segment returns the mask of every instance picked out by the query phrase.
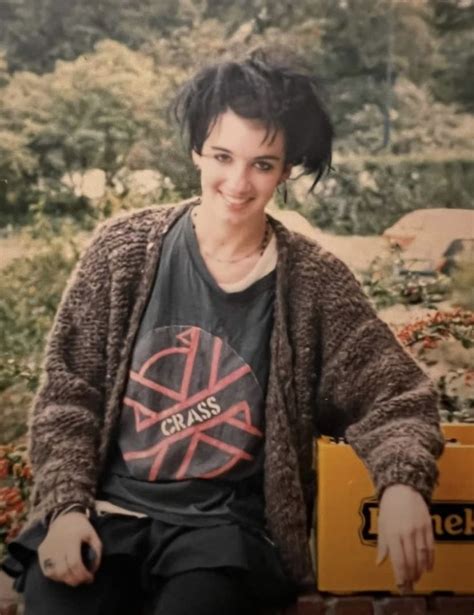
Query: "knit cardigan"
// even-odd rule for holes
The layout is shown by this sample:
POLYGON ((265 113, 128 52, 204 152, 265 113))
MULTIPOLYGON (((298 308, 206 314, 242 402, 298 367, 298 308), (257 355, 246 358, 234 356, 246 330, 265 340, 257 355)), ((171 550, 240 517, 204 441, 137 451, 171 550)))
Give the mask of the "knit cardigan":
MULTIPOLYGON (((264 489, 267 530, 279 549, 288 574, 302 587, 313 583, 308 537, 314 498, 313 437, 321 432, 343 434, 369 469, 378 496, 391 484, 401 483, 414 487, 428 502, 437 479, 436 459, 443 451, 435 393, 429 379, 396 340, 388 327, 375 315, 357 281, 343 263, 312 240, 289 230, 271 217, 270 221, 277 240, 278 256, 274 305, 274 322, 270 343, 270 368, 265 406, 264 489)), ((67 285, 48 341, 42 382, 33 405, 30 421, 30 453, 35 480, 30 521, 42 518, 64 503, 77 502, 93 508, 96 489, 112 441, 117 437, 118 421, 134 343, 142 315, 152 289, 163 237, 171 226, 196 200, 177 205, 152 207, 113 219, 100 226, 67 285)))

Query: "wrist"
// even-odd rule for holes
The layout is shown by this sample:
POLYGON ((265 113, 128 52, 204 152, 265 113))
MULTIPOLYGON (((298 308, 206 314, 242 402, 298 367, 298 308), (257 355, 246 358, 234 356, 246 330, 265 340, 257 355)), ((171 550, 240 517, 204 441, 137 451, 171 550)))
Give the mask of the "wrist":
POLYGON ((56 519, 69 513, 76 512, 85 515, 89 520, 91 512, 91 509, 79 503, 71 502, 73 503, 64 504, 55 508, 51 513, 47 519, 47 525, 50 526, 56 519))

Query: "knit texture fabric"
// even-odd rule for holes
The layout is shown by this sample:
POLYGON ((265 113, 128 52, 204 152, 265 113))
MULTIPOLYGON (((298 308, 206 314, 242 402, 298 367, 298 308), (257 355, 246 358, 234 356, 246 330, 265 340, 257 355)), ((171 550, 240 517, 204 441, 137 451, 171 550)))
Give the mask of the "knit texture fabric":
MULTIPOLYGON (((278 248, 270 370, 265 409, 265 442, 264 483, 267 529, 280 550, 289 575, 303 587, 314 583, 307 537, 314 496, 313 437, 322 431, 344 434, 370 471, 378 497, 388 485, 400 483, 414 487, 428 502, 437 479, 436 459, 443 450, 435 392, 426 375, 405 351, 370 306, 358 282, 343 263, 312 240, 286 229, 281 223, 271 220, 278 248)), ((96 488, 111 443, 117 434, 117 425, 135 338, 153 283, 163 237, 175 220, 199 201, 195 199, 176 206, 152 207, 114 219, 101 226, 80 260, 62 298, 48 342, 42 383, 35 399, 30 420, 30 452, 35 480, 31 521, 47 515, 56 507, 74 501, 93 508, 96 488)))

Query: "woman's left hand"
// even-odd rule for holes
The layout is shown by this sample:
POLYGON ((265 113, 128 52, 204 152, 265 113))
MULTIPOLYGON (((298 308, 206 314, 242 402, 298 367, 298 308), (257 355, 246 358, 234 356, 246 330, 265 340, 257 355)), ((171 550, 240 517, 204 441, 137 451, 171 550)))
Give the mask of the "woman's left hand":
POLYGON ((401 593, 413 592, 413 583, 417 582, 424 572, 432 570, 434 562, 434 539, 431 519, 428 508, 422 496, 411 487, 402 484, 390 485, 385 489, 380 500, 378 526, 378 553, 376 562, 378 566, 389 554, 392 564, 396 583, 401 593))

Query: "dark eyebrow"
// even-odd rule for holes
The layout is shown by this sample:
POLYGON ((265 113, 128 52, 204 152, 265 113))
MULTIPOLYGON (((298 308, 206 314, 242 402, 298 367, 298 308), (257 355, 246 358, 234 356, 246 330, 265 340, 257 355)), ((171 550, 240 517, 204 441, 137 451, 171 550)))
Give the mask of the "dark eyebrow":
MULTIPOLYGON (((281 159, 279 156, 271 155, 261 155, 263 156, 258 156, 253 159, 256 160, 273 160, 278 161, 281 159)), ((232 154, 232 152, 226 148, 221 147, 217 146, 211 146, 211 149, 224 152, 230 154, 232 154)))

